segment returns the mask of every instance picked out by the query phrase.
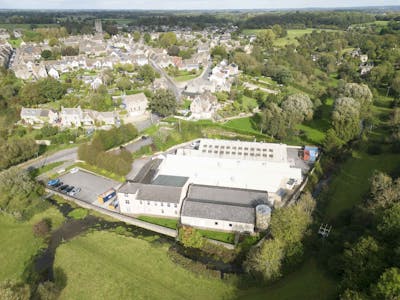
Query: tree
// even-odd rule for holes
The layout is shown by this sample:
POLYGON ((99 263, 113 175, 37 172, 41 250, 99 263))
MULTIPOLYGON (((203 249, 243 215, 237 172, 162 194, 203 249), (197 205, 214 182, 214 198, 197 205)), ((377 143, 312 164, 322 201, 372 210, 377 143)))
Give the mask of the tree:
POLYGON ((398 95, 396 96, 400 96, 400 72, 397 72, 391 83, 391 87, 396 94, 398 95))
POLYGON ((160 41, 160 45, 164 48, 167 49, 173 45, 176 45, 177 43, 177 38, 175 33, 173 32, 169 32, 161 34, 159 41, 160 41))
POLYGON ((274 31, 270 29, 266 29, 258 32, 256 36, 256 44, 263 48, 268 49, 272 48, 273 44, 273 40, 274 41, 276 36, 275 35, 274 31))
POLYGON ((364 115, 370 108, 372 104, 373 97, 372 93, 367 85, 363 84, 351 83, 347 83, 344 87, 344 93, 343 93, 345 97, 349 97, 359 102, 360 106, 361 114, 364 115))
POLYGON ((138 79, 147 82, 154 82, 154 81, 156 77, 156 73, 155 71, 150 65, 146 64, 147 65, 142 66, 139 71, 138 74, 138 79))
POLYGON ((168 51, 168 55, 173 56, 178 56, 180 51, 180 48, 178 46, 174 45, 173 44, 170 48, 169 46, 167 53, 168 51))
POLYGON ((41 53, 41 57, 46 60, 47 60, 51 59, 53 54, 52 51, 48 50, 43 50, 41 53))
POLYGON ((308 95, 304 94, 293 94, 288 97, 283 101, 281 106, 283 111, 285 112, 288 117, 289 127, 290 129, 294 126, 291 124, 297 124, 302 122, 305 120, 311 120, 313 116, 313 104, 308 95))
POLYGON ((195 248, 201 248, 204 244, 204 239, 200 233, 200 232, 193 228, 194 227, 183 226, 179 231, 179 239, 182 244, 186 247, 195 248))
POLYGON ((19 283, 11 281, 7 280, 9 281, 2 282, 0 285, 0 299, 7 300, 29 300, 31 295, 30 289, 29 285, 23 283, 19 283))
POLYGON ((5 210, 9 212, 16 212, 22 214, 26 210, 27 210, 34 200, 36 200, 41 192, 41 188, 36 181, 31 178, 29 174, 26 170, 22 170, 16 167, 12 167, 0 173, 0 207, 5 210))
POLYGON ((268 240, 264 240, 259 247, 253 247, 249 252, 245 261, 243 265, 245 271, 250 274, 257 278, 261 279, 265 281, 273 280, 278 278, 282 275, 281 270, 284 257, 284 251, 282 243, 278 240, 274 239, 270 239, 268 240))
POLYGON ((340 300, 364 300, 365 298, 358 292, 353 290, 347 289, 342 293, 344 294, 340 295, 340 300))
POLYGON ((345 142, 347 142, 355 138, 359 134, 360 130, 360 104, 352 98, 347 97, 338 98, 335 102, 335 106, 332 115, 332 124, 337 136, 345 142))
POLYGON ((135 31, 133 34, 133 38, 135 42, 139 42, 139 41, 141 37, 141 33, 139 31, 135 31))
POLYGON ((54 38, 50 38, 48 43, 50 47, 53 47, 59 44, 59 40, 57 38, 53 37, 54 38))
POLYGON ((371 185, 370 189, 371 197, 369 201, 370 206, 376 208, 385 208, 390 207, 393 203, 398 201, 400 197, 400 179, 394 180, 389 176, 381 172, 375 172, 372 177, 370 181, 371 181, 371 185))
POLYGON ((342 261, 343 259, 343 264, 342 269, 344 273, 343 281, 342 282, 345 287, 351 288, 357 290, 363 289, 368 286, 372 282, 374 282, 378 279, 383 266, 383 253, 381 248, 375 239, 370 236, 360 238, 354 245, 348 245, 344 251, 342 261))
POLYGON ((169 90, 162 89, 155 92, 150 99, 149 103, 149 107, 151 111, 161 116, 169 116, 174 114, 176 110, 177 106, 176 98, 175 97, 173 93, 169 90))
POLYGON ((337 151, 341 149, 344 143, 336 134, 335 130, 331 128, 326 132, 326 134, 323 143, 323 147, 326 152, 330 154, 334 154, 338 152, 337 151))
POLYGON ((385 271, 381 276, 378 281, 378 282, 373 290, 373 293, 376 299, 389 300, 394 300, 399 298, 400 294, 400 270, 397 268, 390 268, 385 271))
POLYGON ((211 49, 211 56, 214 58, 219 58, 221 60, 226 59, 228 56, 228 54, 225 47, 223 46, 215 46, 215 47, 211 49))
POLYGON ((116 84, 118 88, 118 89, 123 90, 128 90, 132 88, 132 83, 127 77, 123 77, 119 79, 116 84))
POLYGON ((377 227, 379 232, 385 237, 387 238, 389 242, 393 241, 397 241, 400 236, 400 203, 395 203, 387 209, 384 210, 381 220, 377 227))
POLYGON ((274 103, 268 103, 263 111, 261 115, 261 124, 262 130, 266 132, 273 137, 283 138, 287 134, 286 130, 285 121, 283 115, 282 109, 278 105, 274 103))
POLYGON ((45 281, 47 282, 40 283, 37 288, 36 293, 40 300, 57 300, 59 297, 60 291, 58 287, 57 287, 55 283, 49 281, 45 281))
POLYGON ((147 45, 151 40, 151 35, 147 32, 146 31, 143 37, 144 40, 147 45))
POLYGON ((39 147, 32 138, 27 138, 12 138, 7 141, 0 144, 0 154, 1 152, 0 161, 0 170, 5 169, 11 166, 27 160, 31 158, 38 153, 39 147))

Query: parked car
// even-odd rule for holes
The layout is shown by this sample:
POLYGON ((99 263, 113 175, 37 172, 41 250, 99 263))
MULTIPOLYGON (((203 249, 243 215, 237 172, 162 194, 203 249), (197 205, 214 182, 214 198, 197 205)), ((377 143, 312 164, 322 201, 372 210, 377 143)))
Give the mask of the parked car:
POLYGON ((74 186, 70 186, 63 191, 63 192, 67 194, 69 194, 74 188, 74 186))
POLYGON ((80 189, 82 188, 76 187, 72 189, 69 193, 70 196, 74 196, 80 192, 82 190, 80 189))
POLYGON ((58 182, 57 184, 53 185, 53 188, 58 188, 62 186, 63 184, 63 182, 58 182))
POLYGON ((62 191, 69 187, 70 186, 66 184, 61 186, 57 189, 60 191, 62 191))
POLYGON ((60 179, 56 178, 58 179, 55 179, 48 181, 47 185, 50 186, 54 186, 60 182, 60 179))
POLYGON ((75 168, 77 167, 73 168, 70 170, 70 174, 73 174, 78 172, 79 170, 79 168, 75 168))

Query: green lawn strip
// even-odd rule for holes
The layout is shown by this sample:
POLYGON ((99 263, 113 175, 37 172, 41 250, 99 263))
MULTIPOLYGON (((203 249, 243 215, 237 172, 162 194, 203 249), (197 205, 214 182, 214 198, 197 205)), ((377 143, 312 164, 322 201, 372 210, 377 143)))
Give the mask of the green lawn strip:
POLYGON ((238 297, 235 299, 242 300, 305 300, 317 299, 322 300, 336 299, 336 283, 326 275, 323 271, 319 269, 316 263, 313 259, 309 259, 299 268, 295 271, 289 274, 274 284, 260 288, 254 288, 244 291, 240 291, 238 297))
POLYGON ((83 208, 77 208, 69 212, 68 216, 74 219, 84 219, 88 214, 88 210, 87 210, 83 208))
POLYGON ((147 216, 139 216, 137 219, 150 223, 173 229, 177 229, 178 221, 177 219, 159 218, 147 216))
POLYGON ((16 280, 21 280, 24 271, 31 258, 37 253, 39 249, 45 246, 43 240, 34 236, 31 222, 22 222, 16 221, 13 217, 3 213, 0 213, 0 272, 0 282, 7 279, 16 280))
POLYGON ((227 122, 223 124, 224 128, 228 128, 238 130, 243 130, 250 133, 260 134, 260 132, 257 128, 255 123, 252 117, 244 117, 246 118, 241 118, 230 120, 227 122))
POLYGON ((208 230, 198 229, 198 231, 203 237, 211 239, 228 243, 232 244, 234 243, 235 235, 234 233, 224 232, 212 231, 208 230))
POLYGON ((70 166, 66 169, 67 171, 73 168, 78 167, 85 170, 95 173, 113 180, 123 183, 125 182, 125 177, 121 176, 118 175, 103 169, 91 165, 84 162, 79 162, 75 164, 70 166))
POLYGON ((369 180, 375 170, 386 172, 391 172, 399 166, 400 162, 400 155, 396 154, 385 153, 380 155, 369 155, 365 153, 354 151, 352 157, 342 164, 339 173, 335 175, 330 185, 328 193, 329 201, 326 211, 326 215, 328 219, 334 218, 342 212, 360 203, 368 191, 369 187, 369 180))
POLYGON ((65 163, 62 160, 61 162, 57 162, 51 163, 39 168, 35 171, 35 175, 38 176, 56 168, 60 166, 65 163))
POLYGON ((63 280, 59 273, 64 273, 66 287, 61 291, 60 299, 194 299, 233 299, 235 288, 218 280, 205 278, 195 274, 173 263, 167 255, 169 245, 158 244, 156 248, 152 243, 140 239, 130 238, 110 232, 102 232, 90 233, 63 244, 57 249, 55 261, 55 274, 56 284, 63 280))

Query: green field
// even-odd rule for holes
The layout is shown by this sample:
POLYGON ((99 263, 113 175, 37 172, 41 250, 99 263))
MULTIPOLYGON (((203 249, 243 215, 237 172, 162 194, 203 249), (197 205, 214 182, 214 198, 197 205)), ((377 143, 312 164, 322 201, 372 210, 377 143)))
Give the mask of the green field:
MULTIPOLYGON (((62 270, 66 277, 66 286, 62 291, 60 299, 222 299, 233 298, 235 288, 216 279, 207 279, 186 270, 174 264, 167 255, 167 245, 155 245, 139 239, 130 238, 107 232, 93 232, 75 239, 59 247, 56 252, 55 265, 56 270, 62 270)), ((56 271, 56 283, 63 285, 59 277, 56 271)))
POLYGON ((207 230, 198 230, 199 232, 203 237, 232 244, 234 243, 235 235, 234 233, 224 232, 213 231, 207 230))
POLYGON ((32 225, 30 222, 19 222, 9 215, 4 214, 0 214, 0 282, 6 279, 20 280, 27 265, 30 261, 31 257, 36 254, 39 249, 44 245, 42 240, 33 236, 32 225))
POLYGON ((242 118, 234 119, 229 121, 224 124, 224 127, 229 128, 235 129, 244 130, 250 133, 253 133, 260 134, 260 131, 257 129, 256 124, 253 120, 252 117, 244 117, 246 118, 242 118))
MULTIPOLYGON (((302 36, 311 33, 315 30, 319 32, 322 31, 334 31, 336 30, 326 29, 321 29, 307 28, 305 29, 288 29, 287 32, 287 36, 282 38, 277 38, 274 42, 274 46, 281 47, 285 46, 289 44, 293 44, 297 45, 298 43, 299 42, 295 39, 302 36)), ((251 35, 255 34, 264 29, 244 29, 243 32, 246 35, 251 35)))
POLYGON ((341 166, 339 174, 336 175, 330 184, 329 193, 329 203, 326 209, 326 217, 330 219, 334 218, 340 213, 350 208, 359 203, 367 193, 369 188, 369 180, 375 170, 390 172, 397 168, 400 164, 400 155, 396 154, 369 155, 365 153, 357 152, 353 152, 353 156, 343 164, 341 166))
POLYGON ((312 300, 316 299, 321 300, 336 299, 336 287, 335 282, 328 278, 317 266, 314 260, 310 259, 302 266, 297 270, 292 273, 287 275, 281 280, 270 286, 262 288, 255 288, 239 293, 238 300, 312 300))
POLYGON ((152 217, 146 216, 141 216, 137 218, 143 221, 158 225, 169 228, 174 229, 176 229, 178 225, 178 219, 159 218, 152 217))

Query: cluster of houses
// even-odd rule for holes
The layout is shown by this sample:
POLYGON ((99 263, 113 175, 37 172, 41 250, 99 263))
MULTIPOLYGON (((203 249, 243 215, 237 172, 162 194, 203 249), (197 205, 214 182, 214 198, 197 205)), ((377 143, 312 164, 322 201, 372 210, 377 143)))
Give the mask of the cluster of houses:
MULTIPOLYGON (((21 123, 25 125, 40 126, 47 124, 55 126, 59 126, 67 128, 72 127, 89 126, 89 127, 106 125, 117 126, 121 123, 120 117, 118 111, 113 111, 101 112, 89 109, 83 109, 79 106, 74 108, 67 108, 62 106, 60 111, 42 108, 22 108, 20 115, 21 123)), ((122 105, 129 116, 134 117, 145 115, 147 113, 148 103, 148 99, 144 93, 137 94, 120 96, 122 105)))
POLYGON ((20 113, 21 123, 27 125, 39 126, 47 124, 69 128, 70 127, 90 126, 101 125, 118 125, 120 121, 119 118, 118 113, 114 111, 108 112, 100 112, 88 109, 83 109, 79 106, 75 108, 68 108, 62 107, 60 112, 52 109, 32 108, 22 108, 20 113))
POLYGON ((284 195, 292 193, 294 188, 302 182, 304 178, 303 170, 289 157, 288 150, 293 148, 283 144, 277 144, 222 140, 202 139, 195 142, 194 148, 182 148, 177 150, 175 154, 169 154, 158 156, 143 167, 134 180, 124 183, 117 192, 120 212, 129 215, 145 215, 180 219, 181 224, 201 228, 226 231, 247 232, 251 233, 257 230, 262 230, 268 228, 268 219, 274 206, 281 206, 284 195))

